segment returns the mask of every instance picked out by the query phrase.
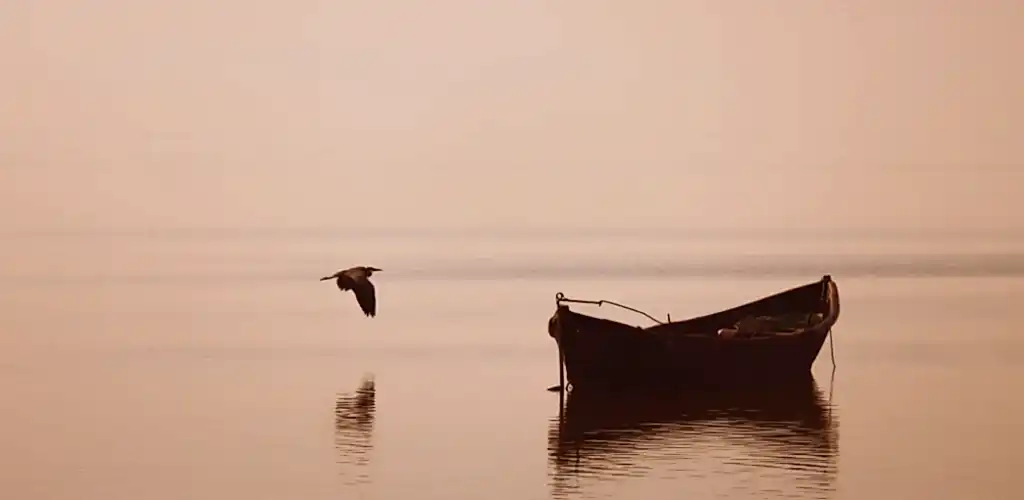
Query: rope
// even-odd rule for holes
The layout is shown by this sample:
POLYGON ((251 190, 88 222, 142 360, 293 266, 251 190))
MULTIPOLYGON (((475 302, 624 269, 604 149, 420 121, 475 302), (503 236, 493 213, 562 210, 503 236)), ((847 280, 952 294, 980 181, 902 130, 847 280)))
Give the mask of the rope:
POLYGON ((831 362, 833 366, 833 372, 835 371, 836 367, 833 338, 832 329, 829 329, 828 333, 829 341, 830 348, 831 362))
MULTIPOLYGON (((832 328, 829 328, 827 333, 830 349, 831 362, 833 367, 833 374, 836 369, 833 335, 832 328)), ((824 284, 822 292, 822 303, 828 303, 829 292, 830 290, 828 283, 832 280, 830 275, 825 275, 822 279, 823 284, 824 284)))
POLYGON ((828 405, 827 420, 830 425, 833 420, 833 411, 834 407, 833 400, 833 396, 835 380, 835 367, 833 367, 830 378, 829 384, 828 405))
POLYGON ((644 311, 612 301, 606 300, 599 300, 595 301, 591 300, 574 299, 566 298, 563 293, 559 292, 555 295, 556 305, 559 305, 564 302, 573 303, 588 304, 600 306, 604 304, 610 304, 640 314, 661 325, 665 324, 644 311))

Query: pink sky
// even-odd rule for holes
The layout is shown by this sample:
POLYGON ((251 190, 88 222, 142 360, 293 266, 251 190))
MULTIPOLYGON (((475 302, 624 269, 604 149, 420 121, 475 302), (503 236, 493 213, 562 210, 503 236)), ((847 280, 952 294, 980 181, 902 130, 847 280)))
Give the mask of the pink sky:
POLYGON ((383 1, 209 2, 193 0, 9 0, 0 7, 0 59, 7 69, 0 85, 0 205, 8 228, 239 226, 526 226, 567 224, 658 227, 731 226, 898 226, 1024 228, 1024 64, 1024 10, 1013 0, 777 1, 383 1))

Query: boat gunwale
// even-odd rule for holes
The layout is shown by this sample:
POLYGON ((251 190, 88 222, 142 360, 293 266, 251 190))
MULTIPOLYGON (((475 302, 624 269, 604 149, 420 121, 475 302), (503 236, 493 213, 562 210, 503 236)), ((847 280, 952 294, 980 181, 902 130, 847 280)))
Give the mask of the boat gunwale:
POLYGON ((827 311, 818 322, 796 331, 780 335, 771 335, 780 332, 769 330, 765 334, 739 338, 728 338, 714 337, 721 341, 728 342, 777 341, 787 338, 796 338, 816 333, 822 334, 828 332, 838 320, 840 309, 840 302, 838 286, 830 275, 825 274, 821 279, 774 293, 725 309, 685 319, 646 326, 634 325, 606 318, 599 317, 572 310, 568 305, 560 303, 556 306, 555 316, 558 317, 563 311, 592 320, 610 323, 618 327, 638 330, 643 333, 659 333, 659 329, 676 336, 699 338, 709 338, 711 332, 689 332, 683 333, 670 331, 679 326, 707 320, 715 316, 727 316, 772 300, 814 286, 826 285, 824 301, 827 305, 827 311))

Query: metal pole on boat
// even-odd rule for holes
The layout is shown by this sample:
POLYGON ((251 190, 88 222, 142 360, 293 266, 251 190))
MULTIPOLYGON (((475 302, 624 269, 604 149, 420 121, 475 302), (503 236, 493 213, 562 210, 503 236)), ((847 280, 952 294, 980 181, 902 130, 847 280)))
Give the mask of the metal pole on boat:
MULTIPOLYGON (((558 365, 559 373, 559 384, 548 388, 547 390, 552 392, 556 391, 560 392, 560 402, 562 399, 562 395, 564 395, 565 387, 564 353, 562 343, 561 326, 558 317, 558 313, 556 309, 556 315, 549 320, 548 325, 549 334, 555 339, 557 348, 559 361, 558 365)), ((563 297, 559 292, 556 296, 556 308, 563 297)))
POLYGON ((558 343, 559 365, 559 384, 560 390, 564 392, 565 388, 564 375, 564 354, 560 342, 558 343))
POLYGON ((565 375, 564 364, 564 356, 560 340, 558 343, 559 365, 559 415, 562 416, 565 406, 565 383, 564 379, 565 375))
POLYGON ((564 355, 561 344, 560 342, 557 342, 559 361, 558 367, 559 371, 559 385, 549 387, 547 390, 552 392, 557 391, 564 393, 565 389, 565 383, 564 376, 565 378, 564 367, 564 355))

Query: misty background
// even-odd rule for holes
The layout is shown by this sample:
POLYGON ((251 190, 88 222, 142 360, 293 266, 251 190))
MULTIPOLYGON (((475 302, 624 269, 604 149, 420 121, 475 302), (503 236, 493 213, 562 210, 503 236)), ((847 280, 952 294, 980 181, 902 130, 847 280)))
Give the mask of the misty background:
POLYGON ((306 230, 504 228, 839 229, 865 229, 1021 232, 1024 76, 1020 61, 1022 9, 1013 0, 848 2, 584 1, 223 2, 11 0, 0 6, 0 138, 0 195, 4 232, 197 228, 306 230))

